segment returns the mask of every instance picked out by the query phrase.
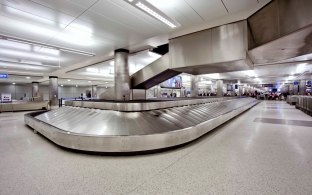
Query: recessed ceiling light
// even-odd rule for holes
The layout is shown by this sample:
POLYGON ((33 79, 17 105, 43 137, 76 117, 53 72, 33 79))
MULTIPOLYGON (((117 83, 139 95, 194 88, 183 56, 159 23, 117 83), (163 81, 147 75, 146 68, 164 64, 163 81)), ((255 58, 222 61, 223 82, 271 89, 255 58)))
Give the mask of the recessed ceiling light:
POLYGON ((60 86, 63 87, 63 85, 60 86))
POLYGON ((17 83, 12 83, 14 85, 17 83))
POLYGON ((128 0, 129 2, 133 2, 133 0, 128 0))
POLYGON ((66 81, 70 82, 72 80, 69 79, 66 81))
POLYGON ((90 83, 91 83, 91 81, 87 81, 90 83))
POLYGON ((75 86, 78 87, 78 85, 75 86))
POLYGON ((104 82, 107 83, 109 82, 104 82))
POLYGON ((30 79, 32 77, 26 77, 26 79, 30 79))
POLYGON ((141 2, 137 2, 139 3, 136 3, 137 8, 138 7, 147 13, 164 23, 172 28, 176 28, 177 26, 172 22, 167 19, 159 14, 158 12, 157 14, 155 7, 154 10, 150 8, 151 6, 152 5, 148 6, 146 5, 141 2))

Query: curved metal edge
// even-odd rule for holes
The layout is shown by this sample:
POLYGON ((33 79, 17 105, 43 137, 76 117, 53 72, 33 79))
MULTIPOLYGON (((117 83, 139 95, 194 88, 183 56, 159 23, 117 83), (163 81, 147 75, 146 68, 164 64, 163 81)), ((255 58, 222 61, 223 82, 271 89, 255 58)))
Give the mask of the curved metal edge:
POLYGON ((160 109, 168 108, 173 107, 190 105, 204 103, 209 103, 223 101, 240 98, 245 98, 243 97, 218 97, 214 98, 210 98, 196 99, 185 100, 154 102, 132 103, 119 103, 103 102, 73 101, 65 101, 65 106, 81 107, 85 108, 89 108, 107 110, 121 111, 125 112, 144 111, 160 109))
POLYGON ((25 124, 26 124, 43 135, 56 144, 66 148, 83 151, 95 152, 122 153, 131 152, 152 151, 154 150, 168 148, 184 144, 192 141, 200 137, 215 128, 254 106, 260 102, 256 100, 232 111, 214 118, 192 127, 158 134, 129 136, 98 136, 75 134, 68 132, 62 130, 43 122, 33 117, 35 113, 25 114, 24 118, 25 124))

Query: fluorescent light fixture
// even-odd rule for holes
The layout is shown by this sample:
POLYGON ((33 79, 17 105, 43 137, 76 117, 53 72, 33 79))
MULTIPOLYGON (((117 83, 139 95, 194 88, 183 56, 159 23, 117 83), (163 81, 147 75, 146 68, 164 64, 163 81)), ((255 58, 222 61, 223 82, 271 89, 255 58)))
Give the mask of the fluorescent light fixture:
POLYGON ((220 79, 220 74, 218 73, 214 73, 210 74, 205 74, 201 76, 207 77, 213 79, 220 79))
POLYGON ((0 51, 0 53, 8 56, 18 57, 27 58, 42 60, 57 61, 59 61, 59 58, 55 57, 45 56, 35 53, 20 51, 4 49, 1 48, 0 51))
POLYGON ((97 68, 93 68, 89 67, 91 68, 86 68, 87 73, 88 72, 95 73, 99 73, 99 69, 97 68))
POLYGON ((26 79, 30 79, 32 77, 26 77, 26 79))
MULTIPOLYGON (((58 52, 52 50, 57 50, 72 53, 89 56, 94 56, 97 54, 84 51, 74 49, 70 48, 62 47, 54 45, 44 43, 20 38, 0 34, 0 39, 5 40, 21 43, 30 45, 42 47, 41 48, 39 51, 43 48, 47 48, 47 50, 43 50, 42 53, 47 53, 51 54, 52 53, 57 54, 58 52), (48 50, 49 48, 50 50, 48 50)), ((68 36, 65 38, 67 39, 70 37, 68 36)), ((79 40, 76 40, 76 42, 79 42, 79 40)), ((43 32, 42 34, 44 34, 43 32)))
POLYGON ((17 83, 12 83, 14 85, 17 83))
POLYGON ((0 60, 1 64, 2 65, 3 65, 7 68, 14 68, 15 70, 19 69, 32 70, 47 70, 47 67, 51 67, 58 68, 58 67, 51 65, 42 65, 42 66, 34 64, 30 64, 17 62, 6 61, 0 60))
POLYGON ((303 73, 305 71, 307 63, 301 63, 297 65, 296 72, 299 73, 303 73))
POLYGON ((150 5, 148 6, 142 3, 143 2, 139 2, 135 4, 135 5, 144 11, 157 19, 166 24, 172 28, 176 28, 178 26, 176 25, 172 22, 167 19, 156 12, 156 8, 152 8, 155 10, 151 10, 153 9, 149 7, 153 7, 150 5))

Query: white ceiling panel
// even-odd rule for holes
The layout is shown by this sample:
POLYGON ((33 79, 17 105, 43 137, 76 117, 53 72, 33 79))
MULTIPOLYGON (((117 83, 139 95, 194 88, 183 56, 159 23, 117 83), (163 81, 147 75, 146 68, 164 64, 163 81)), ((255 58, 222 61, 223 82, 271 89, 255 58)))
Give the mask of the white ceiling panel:
POLYGON ((207 21, 211 20, 215 18, 223 16, 227 14, 227 12, 221 1, 222 0, 185 0, 201 17, 207 21))
POLYGON ((147 38, 154 36, 159 33, 168 31, 169 28, 164 24, 146 14, 135 8, 129 4, 122 1, 115 1, 103 0, 99 2, 89 10, 98 14, 103 18, 104 18, 112 23, 115 23, 130 31, 134 32, 138 35, 147 38))
POLYGON ((79 16, 81 14, 87 9, 99 0, 30 0, 33 2, 37 4, 48 8, 55 11, 56 12, 65 14, 71 16, 75 18, 79 16))
POLYGON ((75 17, 65 14, 49 8, 45 6, 35 3, 31 1, 22 0, 12 1, 4 1, 2 0, 0 6, 1 4, 1 14, 5 14, 7 16, 24 21, 34 22, 38 22, 38 25, 43 24, 50 25, 50 27, 59 27, 60 24, 66 25, 70 23, 75 17))
POLYGON ((203 23, 203 18, 198 14, 190 7, 186 1, 176 0, 146 0, 150 3, 165 14, 182 25, 183 27, 201 23, 202 21, 203 23))
POLYGON ((257 5, 258 3, 258 1, 256 0, 223 0, 223 1, 229 12, 230 13, 235 13, 243 10, 246 9, 250 8, 257 5))

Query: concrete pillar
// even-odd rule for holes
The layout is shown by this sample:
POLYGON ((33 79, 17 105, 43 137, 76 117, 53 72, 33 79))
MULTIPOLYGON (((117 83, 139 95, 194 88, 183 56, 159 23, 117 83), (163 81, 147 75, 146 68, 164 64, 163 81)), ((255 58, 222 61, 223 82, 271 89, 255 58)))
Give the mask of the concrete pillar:
POLYGON ((115 49, 115 54, 114 58, 115 58, 114 68, 115 94, 115 100, 129 100, 130 98, 130 84, 129 67, 128 60, 129 50, 123 49, 117 49, 116 51, 115 49))
POLYGON ((217 95, 218 97, 222 97, 223 95, 223 80, 218 80, 216 81, 217 85, 217 95))
POLYGON ((292 95, 294 94, 294 84, 289 84, 289 94, 292 95))
POLYGON ((294 95, 298 95, 299 93, 299 85, 294 85, 294 90, 293 88, 294 95))
POLYGON ((160 84, 158 85, 157 86, 157 91, 156 96, 157 98, 161 98, 161 88, 160 84))
POLYGON ((238 91, 239 91, 238 95, 241 96, 243 95, 243 86, 238 86, 238 91))
POLYGON ((58 104, 58 77, 54 76, 49 76, 49 95, 50 105, 53 106, 57 106, 58 104))
POLYGON ((39 95, 39 82, 32 82, 32 97, 38 97, 39 95))
POLYGON ((91 96, 92 98, 96 98, 97 96, 97 85, 92 85, 91 92, 91 96))
POLYGON ((198 95, 198 91, 199 77, 195 75, 192 75, 191 78, 191 97, 197 97, 198 95))
POLYGON ((299 95, 305 95, 306 93, 306 80, 300 80, 299 87, 299 95))

